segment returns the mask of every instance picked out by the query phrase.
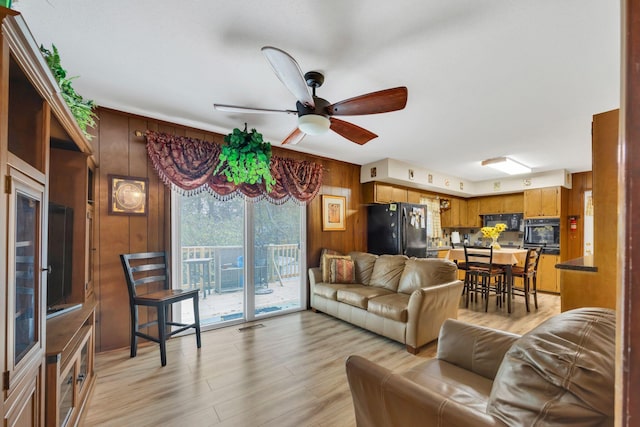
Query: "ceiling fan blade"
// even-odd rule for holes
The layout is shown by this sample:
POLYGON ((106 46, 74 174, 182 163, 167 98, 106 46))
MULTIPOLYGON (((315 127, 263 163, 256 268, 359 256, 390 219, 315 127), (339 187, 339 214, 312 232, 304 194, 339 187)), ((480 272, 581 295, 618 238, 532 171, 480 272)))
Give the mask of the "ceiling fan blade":
POLYGON ((295 97, 299 101, 304 105, 311 107, 315 107, 314 101, 311 93, 307 85, 302 72, 296 61, 287 53, 280 49, 274 47, 266 46, 261 49, 270 64, 273 70, 280 80, 295 97))
POLYGON ((377 135, 369 131, 354 124, 333 117, 329 117, 331 122, 330 129, 353 142, 362 145, 377 137, 377 135))
POLYGON ((402 109, 406 106, 408 91, 406 87, 398 87, 370 93, 359 96, 338 102, 327 107, 329 115, 361 115, 374 114, 394 111, 402 109))
POLYGON ((227 112, 238 113, 249 113, 272 114, 279 114, 283 113, 297 115, 297 110, 285 110, 267 109, 247 107, 236 106, 223 104, 213 104, 215 110, 227 112))
POLYGON ((306 134, 297 127, 296 127, 283 141, 281 145, 285 145, 287 144, 294 145, 299 143, 306 135, 306 134))

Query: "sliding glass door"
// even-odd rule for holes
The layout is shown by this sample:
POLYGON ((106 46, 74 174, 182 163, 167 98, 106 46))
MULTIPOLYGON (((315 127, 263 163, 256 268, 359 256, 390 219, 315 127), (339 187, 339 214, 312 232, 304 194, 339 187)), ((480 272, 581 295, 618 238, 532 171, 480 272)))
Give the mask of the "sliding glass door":
POLYGON ((254 270, 254 314, 258 316, 266 313, 301 308, 301 249, 302 209, 297 205, 291 202, 281 205, 275 205, 266 201, 261 201, 252 205, 253 209, 252 226, 254 270))
MULTIPOLYGON (((305 230, 305 208, 291 202, 276 206, 266 201, 253 203, 237 198, 221 202, 207 193, 195 196, 173 196, 173 213, 174 269, 174 288, 200 289, 200 318, 203 326, 216 326, 253 320, 260 317, 303 309, 304 293, 304 258, 303 254, 305 230)), ((186 321, 193 315, 186 303, 177 316, 186 321)))

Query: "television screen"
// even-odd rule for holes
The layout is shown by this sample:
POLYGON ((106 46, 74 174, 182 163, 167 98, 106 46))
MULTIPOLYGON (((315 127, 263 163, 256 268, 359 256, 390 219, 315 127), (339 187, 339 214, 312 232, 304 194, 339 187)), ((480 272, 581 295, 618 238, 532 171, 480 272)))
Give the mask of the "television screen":
POLYGON ((49 206, 48 229, 48 260, 47 291, 47 304, 48 308, 67 303, 67 298, 71 295, 72 283, 72 251, 73 229, 73 209, 69 207, 50 202, 49 206))

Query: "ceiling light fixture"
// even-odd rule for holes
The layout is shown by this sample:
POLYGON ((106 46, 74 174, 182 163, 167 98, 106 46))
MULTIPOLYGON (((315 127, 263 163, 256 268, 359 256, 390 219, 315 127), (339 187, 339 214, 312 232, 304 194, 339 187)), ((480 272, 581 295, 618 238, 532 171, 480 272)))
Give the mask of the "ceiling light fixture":
POLYGON ((501 171, 510 175, 515 175, 520 174, 531 173, 531 168, 528 167, 508 157, 499 157, 482 161, 482 166, 488 166, 501 171))
POLYGON ((306 134, 311 135, 318 135, 326 132, 330 129, 330 119, 322 115, 314 114, 307 114, 299 117, 298 120, 298 128, 306 134))

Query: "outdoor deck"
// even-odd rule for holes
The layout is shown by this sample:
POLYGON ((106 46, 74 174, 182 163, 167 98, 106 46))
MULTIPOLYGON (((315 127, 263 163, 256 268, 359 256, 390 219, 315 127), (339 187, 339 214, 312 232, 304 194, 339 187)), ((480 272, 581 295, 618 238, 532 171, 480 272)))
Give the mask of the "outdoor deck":
MULTIPOLYGON (((201 324, 206 325, 243 318, 244 296, 244 277, 243 248, 239 246, 182 247, 182 289, 200 288, 199 309, 201 324)), ((272 312, 301 306, 300 295, 300 251, 296 245, 266 245, 257 253, 254 268, 255 298, 255 308, 256 314, 272 312)), ((183 320, 193 319, 193 312, 191 304, 182 304, 182 314, 183 320)))

